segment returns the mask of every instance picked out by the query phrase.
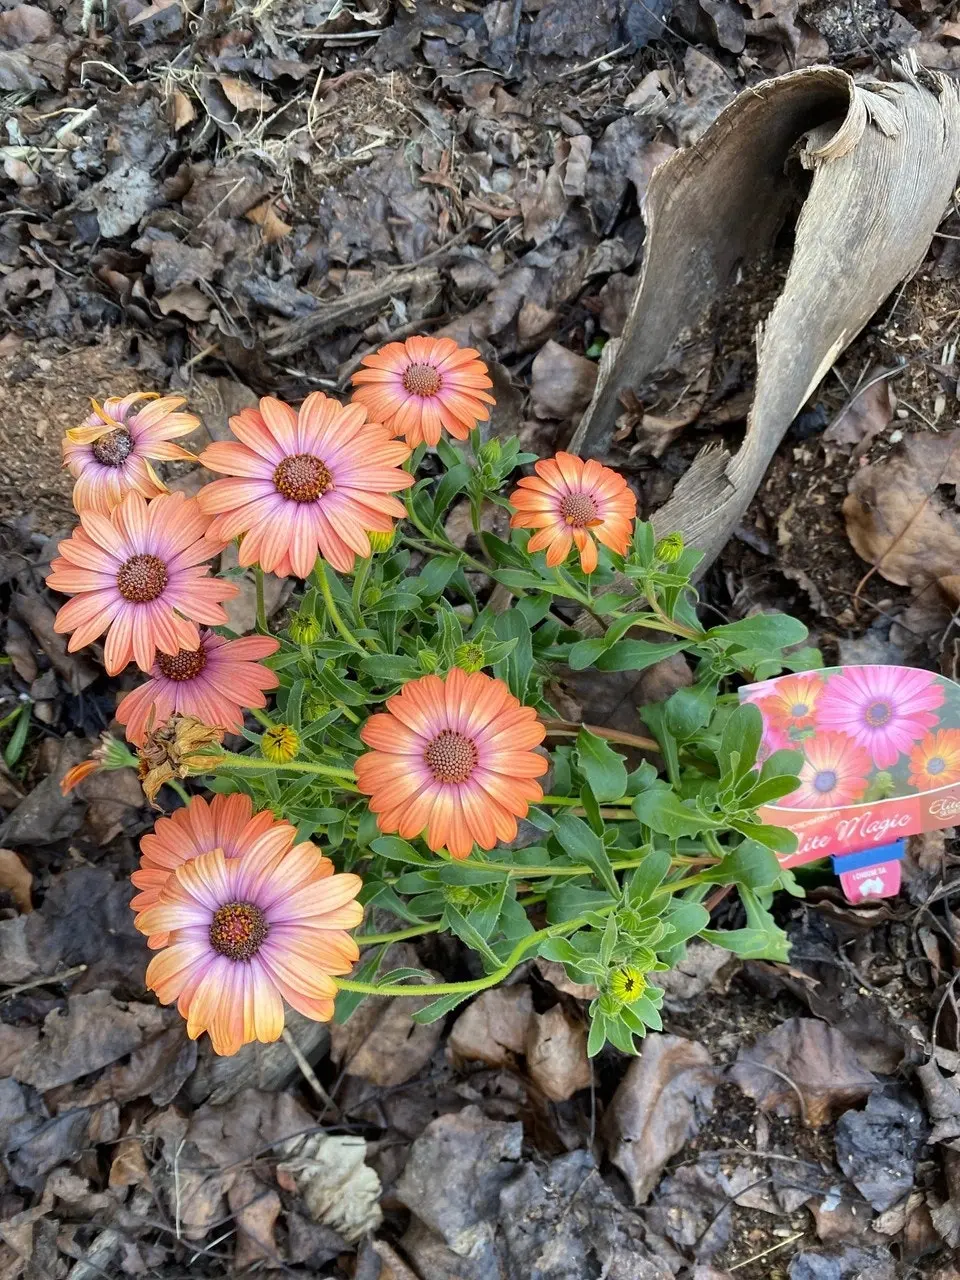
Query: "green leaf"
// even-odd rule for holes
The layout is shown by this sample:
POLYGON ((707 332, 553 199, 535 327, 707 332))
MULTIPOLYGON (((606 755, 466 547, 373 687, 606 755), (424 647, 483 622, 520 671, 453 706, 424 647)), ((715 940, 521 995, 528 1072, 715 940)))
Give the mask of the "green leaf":
POLYGON ((606 671, 641 671, 664 659, 682 651, 685 646, 685 641, 654 643, 633 639, 623 639, 610 646, 596 661, 597 670, 606 671))
POLYGON ((415 1012, 411 1016, 412 1021, 421 1025, 435 1022, 467 1000, 475 993, 471 991, 464 992, 450 993, 439 998, 415 1012))
POLYGON ((736 622, 712 628, 707 634, 710 638, 718 639, 738 647, 761 650, 780 649, 801 643, 809 635, 806 626, 797 619, 782 613, 753 615, 736 622))
POLYGON ((607 1040, 606 1019, 603 1015, 597 1014, 591 1019, 587 1045, 587 1054, 589 1058, 595 1057, 602 1049, 607 1040))
POLYGON ((622 756, 611 748, 605 740, 582 728, 577 738, 578 763, 597 801, 602 804, 624 797, 627 784, 627 770, 622 756))
POLYGON ((795 750, 784 749, 773 752, 762 764, 760 774, 760 782, 762 783, 777 777, 794 777, 799 774, 804 758, 802 752, 795 750))
POLYGON ((724 948, 745 959, 765 959, 778 962, 785 962, 789 960, 789 942, 781 930, 769 931, 758 928, 743 928, 736 930, 704 930, 701 936, 707 941, 724 948))
POLYGON ((360 666, 362 670, 380 683, 403 683, 423 675, 419 663, 414 659, 405 655, 371 654, 360 660, 360 666))
POLYGON ((776 853, 755 840, 747 839, 724 857, 717 867, 711 869, 710 874, 717 884, 732 884, 757 891, 775 886, 779 881, 781 870, 776 853))
POLYGON ((556 818, 556 837, 566 853, 576 861, 586 863, 614 896, 619 897, 620 889, 604 842, 581 819, 565 813, 556 818))
POLYGON ((608 649, 608 642, 606 636, 583 639, 574 644, 567 653, 567 662, 570 668, 577 671, 590 667, 608 649))
MULTIPOLYGON (((337 994, 335 1002, 333 1021, 339 1025, 345 1024, 366 997, 365 993, 341 990, 337 994)), ((374 946, 353 974, 353 980, 368 983, 373 981, 386 948, 382 946, 374 946)))
POLYGON ((665 702, 665 723, 674 737, 682 741, 694 737, 709 721, 716 706, 717 694, 717 683, 711 679, 678 690, 665 702))
POLYGON ((528 684, 534 665, 531 631, 526 618, 517 610, 509 610, 497 616, 494 622, 494 631, 500 641, 516 640, 516 644, 507 657, 494 665, 494 674, 507 683, 512 693, 523 703, 527 698, 528 684))
POLYGON ((454 498, 465 489, 471 475, 471 467, 466 463, 461 461, 451 468, 442 478, 437 486, 434 496, 434 511, 436 520, 441 519, 454 498))
POLYGON ((796 790, 800 782, 799 778, 795 776, 779 776, 760 783, 747 794, 745 801, 752 808, 773 803, 796 790))
POLYGON ((662 918, 662 923, 672 931, 663 938, 663 945, 657 945, 658 954, 662 951, 673 948, 700 934, 709 922, 710 914, 702 904, 689 899, 674 898, 662 918))
POLYGON ((419 590, 420 594, 427 598, 437 597, 445 590, 451 579, 460 567, 459 558, 455 556, 446 556, 440 555, 429 558, 421 569, 418 576, 409 580, 410 588, 419 590))
POLYGON ((8 768, 13 768, 19 760, 25 747, 31 720, 32 703, 27 702, 22 706, 12 734, 3 752, 3 759, 8 768))
POLYGON ((753 767, 763 734, 763 716, 755 705, 747 703, 736 707, 729 716, 723 731, 718 758, 727 785, 737 782, 748 774, 753 767))
POLYGON ((723 826, 722 822, 705 816, 696 810, 690 802, 681 801, 671 787, 664 785, 652 787, 633 798, 632 809, 639 820, 654 831, 672 839, 697 835, 703 832, 716 830, 723 826))
POLYGON ((729 818, 729 825, 749 839, 756 841, 777 852, 784 853, 793 853, 797 847, 798 841, 796 836, 789 828, 776 826, 772 824, 748 822, 739 818, 729 818))
POLYGON ((501 967, 502 961, 490 947, 478 930, 452 905, 448 903, 444 913, 444 921, 453 933, 470 948, 475 951, 486 961, 490 971, 501 967))
POLYGON ((376 853, 392 861, 397 861, 414 865, 436 868, 438 864, 437 859, 430 859, 419 853, 412 845, 396 836, 382 836, 371 841, 370 847, 376 853))
POLYGON ((669 873, 672 863, 670 855, 665 849, 653 849, 639 861, 637 868, 629 873, 625 885, 627 902, 634 907, 649 901, 669 873))

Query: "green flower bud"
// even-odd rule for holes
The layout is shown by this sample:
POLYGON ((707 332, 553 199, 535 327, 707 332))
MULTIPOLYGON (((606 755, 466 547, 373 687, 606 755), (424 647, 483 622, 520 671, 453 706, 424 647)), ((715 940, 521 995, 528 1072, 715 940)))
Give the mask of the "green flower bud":
POLYGON ((317 642, 322 634, 322 627, 318 620, 310 614, 298 613, 289 620, 288 629, 292 641, 297 644, 306 645, 311 645, 317 642))
POLYGON ((614 1018, 618 1016, 624 1003, 611 993, 605 993, 598 998, 597 1005, 597 1011, 607 1017, 614 1018))
POLYGON ((468 674, 472 674, 481 670, 485 664, 485 654, 482 646, 472 642, 468 642, 458 646, 454 652, 454 664, 468 674))
POLYGON ((323 696, 315 694, 308 694, 303 703, 303 719, 308 723, 316 722, 326 716, 331 709, 332 704, 323 696))
POLYGON ((435 651, 428 649, 421 649, 417 655, 418 661, 422 670, 428 673, 433 673, 438 669, 440 661, 439 655, 435 651))
POLYGON ((376 531, 368 531, 368 537, 373 554, 383 554, 391 549, 395 540, 395 529, 388 532, 376 531))
POLYGON ((450 885, 444 887, 443 892, 444 899, 453 906, 462 909, 469 909, 478 903, 478 895, 467 886, 450 885))
POLYGON ((657 560, 665 564, 677 563, 684 551, 684 540, 681 532, 674 532, 657 541, 654 553, 657 560))
POLYGON ((623 1004, 632 1004, 643 995, 647 984, 644 974, 636 966, 627 965, 615 971, 610 975, 609 984, 609 991, 611 995, 623 1004))
POLYGON ((363 593, 362 603, 368 607, 378 604, 384 594, 380 586, 375 583, 368 586, 363 593))

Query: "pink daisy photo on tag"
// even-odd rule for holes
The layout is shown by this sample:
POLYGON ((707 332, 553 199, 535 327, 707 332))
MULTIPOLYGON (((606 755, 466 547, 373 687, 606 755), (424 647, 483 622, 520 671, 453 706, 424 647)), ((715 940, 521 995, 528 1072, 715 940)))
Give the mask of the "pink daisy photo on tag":
POLYGON ((935 711, 944 703, 944 690, 932 672, 877 665, 843 669, 828 681, 817 710, 816 720, 820 728, 845 733, 869 752, 876 768, 888 769, 939 721, 935 711))

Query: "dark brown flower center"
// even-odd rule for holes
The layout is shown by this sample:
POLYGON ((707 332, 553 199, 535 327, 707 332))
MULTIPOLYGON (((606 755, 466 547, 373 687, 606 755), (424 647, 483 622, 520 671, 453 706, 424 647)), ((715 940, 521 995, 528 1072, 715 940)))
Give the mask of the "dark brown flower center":
POLYGON ((435 396, 442 386, 442 377, 436 368, 430 364, 418 363, 412 363, 405 371, 402 378, 402 385, 407 392, 423 397, 435 396))
POLYGON ((427 745, 424 756, 425 762, 438 781, 449 783, 462 783, 469 778, 477 765, 479 757, 476 745, 471 739, 458 732, 450 730, 444 730, 427 745))
POLYGON ((167 679, 177 682, 189 681, 195 678, 203 671, 207 664, 207 652, 203 646, 195 650, 181 649, 173 656, 159 652, 156 661, 161 672, 167 679))
POLYGON ((333 487, 333 476, 321 460, 310 454, 302 453, 285 457, 277 466, 273 475, 273 482, 278 492, 287 498, 298 503, 313 502, 333 487))
POLYGON ((165 564, 157 557, 150 554, 139 554, 131 557, 121 566, 117 574, 117 587, 122 597, 129 602, 147 603, 156 599, 162 594, 168 583, 168 574, 165 564))
POLYGON ((134 445, 133 438, 125 428, 120 427, 97 438, 92 444, 92 452, 96 460, 105 466, 120 467, 133 451, 134 445))
POLYGON ((210 944, 218 953, 234 961, 248 960, 258 951, 268 935, 269 927, 262 909, 251 902, 231 902, 220 907, 215 913, 209 929, 210 944))
POLYGON ((560 503, 560 514, 569 526, 580 529, 596 523, 598 518, 598 510, 594 499, 588 494, 581 492, 565 494, 560 503))

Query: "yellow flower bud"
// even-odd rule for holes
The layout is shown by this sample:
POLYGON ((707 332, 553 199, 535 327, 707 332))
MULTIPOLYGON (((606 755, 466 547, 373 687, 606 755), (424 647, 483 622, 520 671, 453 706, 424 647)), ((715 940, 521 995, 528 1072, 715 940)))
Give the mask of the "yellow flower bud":
POLYGON ((276 764, 284 764, 294 759, 300 751, 300 739, 293 727, 285 724, 279 724, 271 727, 264 732, 261 742, 261 750, 265 759, 276 764))

